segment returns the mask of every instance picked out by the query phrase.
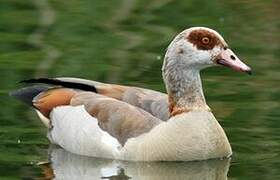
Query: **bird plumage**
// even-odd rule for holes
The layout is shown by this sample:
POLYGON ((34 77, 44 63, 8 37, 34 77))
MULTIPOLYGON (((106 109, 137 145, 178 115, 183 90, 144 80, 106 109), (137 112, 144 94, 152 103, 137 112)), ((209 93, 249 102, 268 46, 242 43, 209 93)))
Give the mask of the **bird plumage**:
POLYGON ((48 137, 52 143, 57 144, 69 151, 77 154, 107 158, 137 161, 187 161, 226 157, 232 154, 231 148, 225 133, 213 115, 205 100, 200 79, 200 69, 221 64, 238 71, 247 72, 252 70, 237 58, 230 49, 222 37, 215 31, 208 28, 194 27, 186 30, 177 35, 168 47, 163 63, 162 72, 167 91, 167 94, 143 88, 104 83, 76 78, 41 78, 21 81, 28 84, 46 84, 47 86, 37 85, 14 91, 11 95, 36 108, 40 118, 49 129, 48 137))

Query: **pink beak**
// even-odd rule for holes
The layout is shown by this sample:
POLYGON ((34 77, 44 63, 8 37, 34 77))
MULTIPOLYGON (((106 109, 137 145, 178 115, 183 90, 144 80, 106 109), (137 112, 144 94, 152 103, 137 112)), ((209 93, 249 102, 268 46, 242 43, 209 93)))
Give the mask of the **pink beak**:
POLYGON ((231 49, 228 48, 224 50, 217 56, 216 61, 216 63, 230 68, 236 71, 241 72, 245 72, 251 75, 252 73, 251 68, 244 63, 235 55, 231 49))

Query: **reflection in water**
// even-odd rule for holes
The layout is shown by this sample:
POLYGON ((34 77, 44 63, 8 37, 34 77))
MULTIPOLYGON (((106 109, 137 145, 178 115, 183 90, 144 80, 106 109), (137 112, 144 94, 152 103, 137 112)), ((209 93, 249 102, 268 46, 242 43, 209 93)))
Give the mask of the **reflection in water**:
POLYGON ((117 175, 108 176, 104 176, 100 178, 103 179, 108 179, 112 180, 115 179, 119 179, 120 180, 120 179, 124 180, 131 179, 131 177, 130 177, 125 174, 125 170, 122 168, 121 167, 117 173, 117 175))
POLYGON ((149 179, 153 180, 172 179, 182 179, 186 180, 191 179, 224 180, 226 180, 230 162, 230 159, 218 160, 212 160, 196 162, 151 162, 147 163, 137 162, 129 162, 113 160, 100 159, 76 155, 68 152, 60 148, 50 148, 50 164, 41 165, 45 178, 49 179, 53 177, 56 179, 106 179, 115 180, 138 179, 144 180, 149 179))

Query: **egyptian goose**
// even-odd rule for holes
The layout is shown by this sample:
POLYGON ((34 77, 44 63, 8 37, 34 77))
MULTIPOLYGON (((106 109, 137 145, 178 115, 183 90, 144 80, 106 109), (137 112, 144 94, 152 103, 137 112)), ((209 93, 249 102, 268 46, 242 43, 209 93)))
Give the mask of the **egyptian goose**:
POLYGON ((25 80, 24 83, 41 84, 23 88, 11 93, 11 95, 34 107, 42 121, 49 129, 47 136, 51 143, 56 144, 73 153, 90 156, 114 159, 137 161, 189 161, 228 157, 232 154, 231 147, 225 133, 207 105, 204 96, 200 76, 200 70, 217 64, 229 67, 237 71, 251 73, 251 69, 241 61, 237 57, 228 46, 222 37, 214 30, 203 27, 194 27, 185 30, 177 35, 168 47, 164 60, 162 70, 163 79, 166 86, 167 94, 142 88, 108 84, 76 78, 44 78, 25 80))

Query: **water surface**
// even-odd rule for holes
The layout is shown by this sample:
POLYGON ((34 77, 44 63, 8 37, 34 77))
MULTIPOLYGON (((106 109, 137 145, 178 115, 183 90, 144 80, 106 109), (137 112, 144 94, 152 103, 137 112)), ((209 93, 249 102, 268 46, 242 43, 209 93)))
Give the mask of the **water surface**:
POLYGON ((93 176, 96 171, 95 178, 112 179, 150 179, 186 179, 200 175, 206 179, 245 179, 280 179, 280 173, 280 125, 279 121, 280 113, 280 80, 280 49, 279 45, 280 35, 279 7, 276 1, 250 0, 243 1, 239 0, 231 1, 222 0, 206 1, 186 0, 182 1, 166 0, 98 0, 69 0, 65 1, 51 0, 2 0, 0 8, 0 99, 1 105, 0 118, 0 179, 21 179, 40 178, 52 174, 47 172, 58 172, 67 174, 75 177, 79 176, 77 169, 70 167, 80 167, 86 175, 93 176), (161 66, 166 47, 176 34, 186 28, 192 26, 205 26, 218 30, 227 41, 238 56, 251 66, 254 72, 253 77, 237 73, 225 68, 210 68, 202 72, 204 89, 207 100, 215 115, 225 130, 232 145, 234 154, 231 161, 216 161, 192 163, 143 163, 126 163, 82 157, 68 154, 62 150, 49 150, 48 142, 45 136, 46 130, 31 109, 7 96, 8 92, 19 87, 18 81, 34 77, 44 77, 71 76, 92 79, 99 81, 145 87, 165 92, 161 76, 161 66), (57 159, 51 159, 50 154, 60 154, 57 159), (53 165, 61 164, 56 167, 42 162, 54 161, 53 165), (105 171, 105 176, 101 175, 102 167, 105 171), (37 165, 40 161, 42 165, 37 165))

